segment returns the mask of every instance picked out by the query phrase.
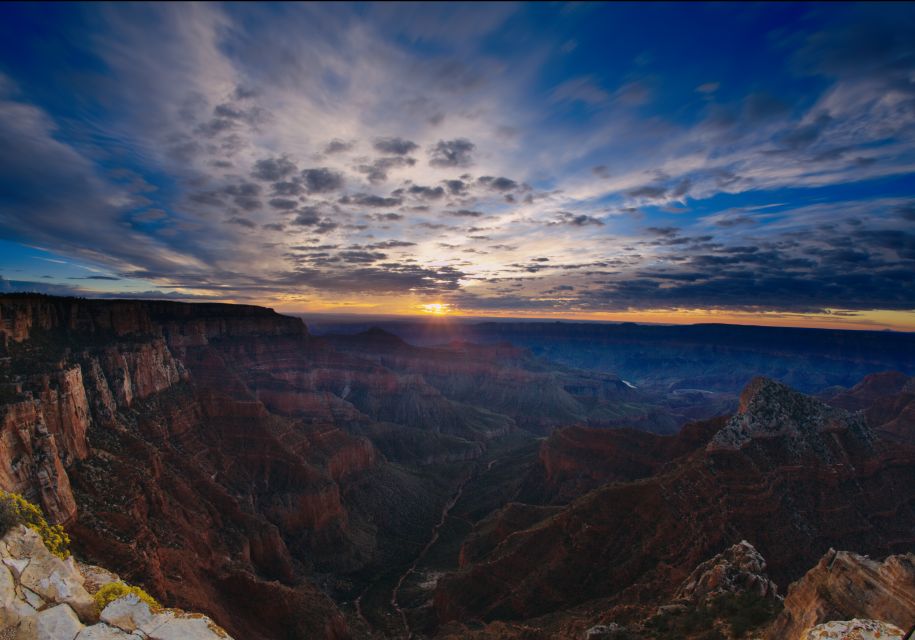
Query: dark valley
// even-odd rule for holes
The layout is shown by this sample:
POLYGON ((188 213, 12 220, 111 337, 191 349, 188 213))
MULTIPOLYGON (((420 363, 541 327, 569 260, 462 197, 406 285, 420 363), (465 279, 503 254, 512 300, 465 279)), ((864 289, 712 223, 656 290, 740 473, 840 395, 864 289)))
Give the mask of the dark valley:
POLYGON ((236 638, 735 638, 747 633, 794 639, 817 624, 863 617, 906 627, 915 608, 915 380, 910 376, 915 336, 780 330, 760 344, 748 343, 763 376, 747 376, 738 395, 731 392, 739 370, 720 375, 712 365, 691 394, 683 383, 645 384, 634 370, 619 378, 596 362, 624 360, 649 339, 681 352, 678 381, 689 375, 683 368, 718 335, 724 369, 738 347, 727 336, 754 333, 746 328, 586 327, 591 334, 627 333, 623 347, 608 338, 589 349, 574 344, 580 325, 471 325, 442 343, 427 331, 421 347, 384 329, 314 336, 300 320, 259 307, 5 295, 0 300, 3 336, 0 489, 26 497, 69 532, 76 557, 114 572, 168 606, 205 613, 236 638), (782 368, 786 351, 802 340, 811 354, 789 375, 782 368), (865 377, 848 388, 836 383, 835 368, 849 361, 865 377), (806 394, 776 379, 804 373, 806 394), (591 351, 595 363, 576 356, 591 351))

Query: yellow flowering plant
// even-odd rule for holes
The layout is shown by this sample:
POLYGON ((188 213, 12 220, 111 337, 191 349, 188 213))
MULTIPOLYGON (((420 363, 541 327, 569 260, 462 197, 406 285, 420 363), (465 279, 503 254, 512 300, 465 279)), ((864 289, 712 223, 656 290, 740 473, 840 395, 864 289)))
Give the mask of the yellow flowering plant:
POLYGON ((0 490, 0 500, 6 503, 11 509, 18 521, 37 532, 40 536, 48 550, 58 557, 65 559, 70 556, 69 546, 71 541, 69 536, 61 525, 53 525, 48 522, 40 508, 20 495, 0 490))
POLYGON ((146 603, 153 612, 161 610, 161 605, 150 595, 141 588, 118 581, 103 585, 94 595, 95 602, 99 612, 100 612, 109 604, 119 599, 130 595, 134 595, 141 601, 146 603))

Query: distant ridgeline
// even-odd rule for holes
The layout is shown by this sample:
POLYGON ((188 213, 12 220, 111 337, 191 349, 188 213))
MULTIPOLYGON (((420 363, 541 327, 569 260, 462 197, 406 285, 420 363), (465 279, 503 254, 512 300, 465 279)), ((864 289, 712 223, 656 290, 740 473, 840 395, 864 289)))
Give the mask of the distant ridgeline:
MULTIPOLYGON (((915 374, 915 333, 707 324, 662 326, 630 323, 614 324, 563 322, 451 322, 414 320, 373 323, 414 344, 431 345, 460 340, 484 344, 507 342, 555 362, 575 367, 613 372, 641 387, 649 387, 657 390, 700 389, 737 393, 754 376, 763 375, 780 380, 804 392, 818 392, 834 386, 850 387, 868 374, 894 369, 910 375, 915 374)), ((365 330, 365 325, 336 322, 310 325, 316 334, 343 333, 365 330)))

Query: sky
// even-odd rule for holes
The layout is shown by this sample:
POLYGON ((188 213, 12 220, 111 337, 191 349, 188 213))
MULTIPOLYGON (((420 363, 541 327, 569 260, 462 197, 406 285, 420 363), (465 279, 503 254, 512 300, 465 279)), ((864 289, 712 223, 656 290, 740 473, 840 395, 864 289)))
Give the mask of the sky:
POLYGON ((69 4, 6 4, 0 5, 0 291, 254 303, 290 312, 499 316, 666 322, 721 322, 915 330, 915 4, 587 3, 69 4))

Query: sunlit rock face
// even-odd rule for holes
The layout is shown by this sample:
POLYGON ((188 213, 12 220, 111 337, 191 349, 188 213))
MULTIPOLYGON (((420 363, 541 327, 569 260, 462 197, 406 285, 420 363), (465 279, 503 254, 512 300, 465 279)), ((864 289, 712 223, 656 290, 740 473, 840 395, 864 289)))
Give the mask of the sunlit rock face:
POLYGON ((891 555, 881 562, 847 551, 837 551, 830 549, 811 570, 789 587, 784 611, 775 622, 769 634, 770 640, 828 636, 804 636, 805 630, 825 622, 855 618, 875 619, 906 628, 913 624, 912 613, 915 609, 915 554, 891 555))

